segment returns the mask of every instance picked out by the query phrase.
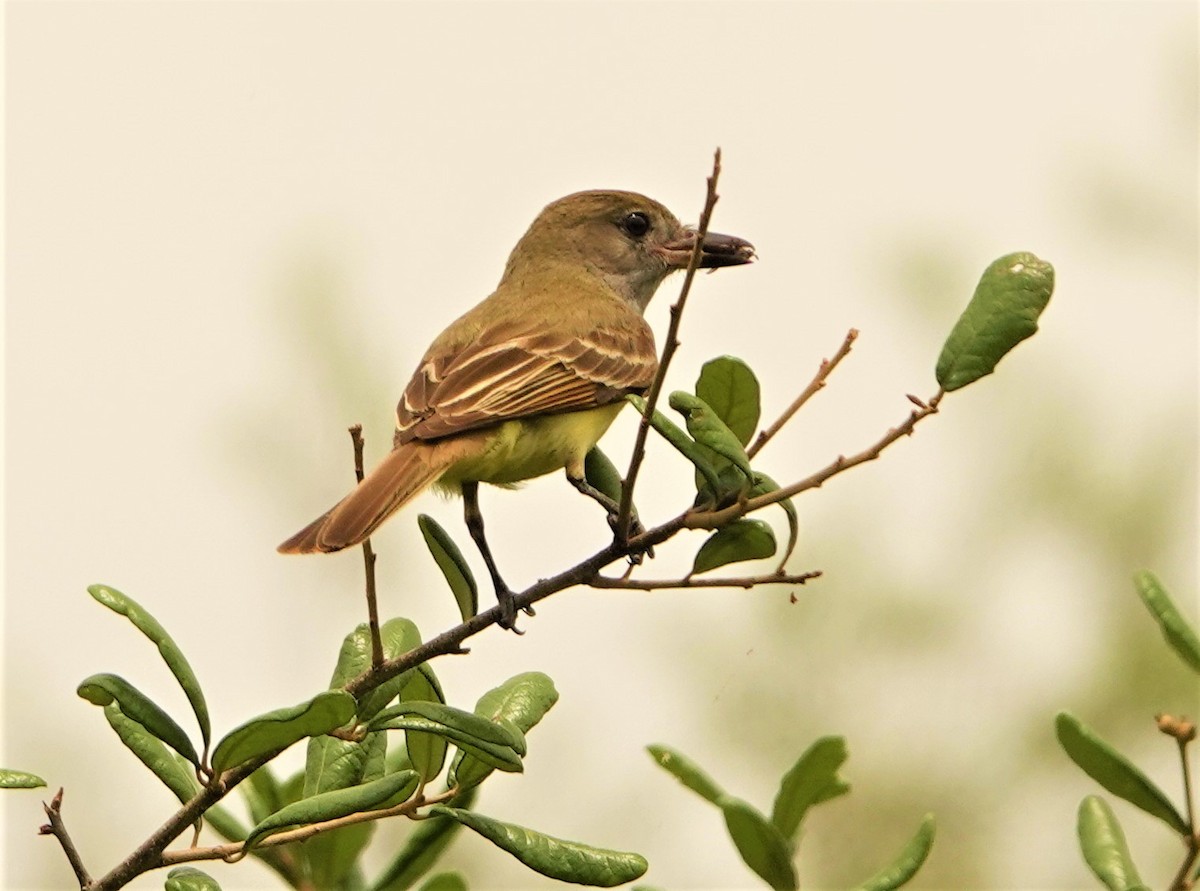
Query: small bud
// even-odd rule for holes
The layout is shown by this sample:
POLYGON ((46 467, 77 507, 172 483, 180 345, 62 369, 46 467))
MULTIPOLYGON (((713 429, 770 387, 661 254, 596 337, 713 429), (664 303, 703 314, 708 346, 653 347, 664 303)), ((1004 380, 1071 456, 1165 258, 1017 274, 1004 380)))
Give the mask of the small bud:
POLYGON ((1190 742, 1196 738, 1196 726, 1194 722, 1185 717, 1177 718, 1165 712, 1155 716, 1156 724, 1160 732, 1184 743, 1190 742))

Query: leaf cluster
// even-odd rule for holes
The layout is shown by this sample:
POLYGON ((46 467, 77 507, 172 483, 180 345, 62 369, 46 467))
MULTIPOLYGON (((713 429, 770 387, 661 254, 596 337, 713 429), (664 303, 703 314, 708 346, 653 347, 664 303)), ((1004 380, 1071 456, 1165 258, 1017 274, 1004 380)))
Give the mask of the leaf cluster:
MULTIPOLYGON (((689 789, 722 811, 728 833, 744 863, 774 891, 795 891, 800 887, 795 867, 802 823, 812 808, 848 793, 851 788, 838 773, 848 756, 844 738, 830 736, 816 740, 783 775, 769 817, 745 801, 729 794, 696 763, 678 751, 664 745, 650 745, 648 750, 654 760, 689 789)), ((890 863, 856 887, 855 891, 891 891, 904 885, 917 873, 932 848, 935 826, 932 815, 926 815, 916 834, 890 863)))
MULTIPOLYGON (((1175 740, 1178 750, 1185 801, 1183 813, 1168 795, 1125 755, 1070 712, 1060 712, 1055 719, 1057 739, 1069 758, 1103 789, 1160 821, 1181 838, 1186 852, 1169 891, 1187 891, 1200 877, 1200 827, 1196 827, 1188 748, 1197 733, 1193 722, 1160 714, 1156 719, 1159 731, 1175 740)), ((1082 800, 1078 809, 1077 832, 1084 860, 1101 883, 1111 891, 1149 891, 1136 868, 1123 828, 1111 806, 1100 796, 1090 795, 1082 800)), ((1135 575, 1135 589, 1158 625, 1168 645, 1190 670, 1200 675, 1200 639, 1158 579, 1146 570, 1135 575)))

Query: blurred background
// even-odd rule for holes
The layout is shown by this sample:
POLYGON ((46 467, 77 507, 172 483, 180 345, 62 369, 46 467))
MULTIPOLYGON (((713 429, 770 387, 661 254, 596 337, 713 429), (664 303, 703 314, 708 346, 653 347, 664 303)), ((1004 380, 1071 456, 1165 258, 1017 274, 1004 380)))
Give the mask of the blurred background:
MULTIPOLYGON (((562 700, 532 735, 526 774, 490 781, 478 806, 486 813, 560 836, 647 855, 649 883, 678 890, 758 888, 726 838, 720 815, 651 764, 643 746, 666 742, 695 757, 731 792, 768 809, 779 777, 818 735, 846 735, 852 792, 806 820, 798 868, 805 888, 846 888, 886 863, 931 811, 939 837, 916 889, 1072 889, 1092 886, 1073 837, 1077 802, 1095 788, 1056 747, 1052 716, 1067 707, 1131 755, 1172 795, 1179 794, 1175 746, 1153 730, 1153 712, 1198 713, 1197 691, 1134 595, 1131 573, 1153 568, 1193 620, 1197 615, 1197 8, 1193 3, 8 3, 7 7, 7 246, 3 761, 66 787, 65 817, 93 873, 103 873, 163 821, 174 800, 117 742, 98 711, 73 693, 95 671, 121 673, 181 716, 187 706, 150 645, 85 594, 88 583, 106 582, 147 605, 183 646, 206 688, 218 734, 257 713, 305 699, 326 684, 342 636, 364 617, 359 554, 285 559, 273 547, 343 494, 353 478, 347 425, 362 422, 370 461, 389 448, 393 405, 429 340, 495 286, 509 250, 544 203, 580 188, 641 190, 695 221, 715 146, 725 153, 715 228, 753 240, 761 262, 698 279, 668 386, 690 387, 703 360, 729 352, 758 370, 770 421, 854 326, 862 332, 851 358, 756 463, 785 482, 868 444, 907 415, 906 393, 931 396, 937 351, 987 263, 1026 249, 1055 263, 1058 287, 1037 335, 882 458, 799 498, 801 545, 789 568, 825 572, 805 589, 564 593, 542 604, 521 638, 494 629, 436 666, 451 702, 465 706, 512 673, 538 669, 554 677, 562 700)), ((605 543, 604 519, 556 476, 482 498, 493 547, 509 580, 519 587, 561 569, 605 543)), ((467 546, 459 505, 428 494, 376 536, 383 614, 410 616, 428 636, 454 624, 457 612, 415 525, 428 511, 467 546)), ((3 888, 67 888, 72 876, 55 843, 36 836, 42 792, 4 795, 3 888)), ((550 886, 477 837, 463 835, 445 859, 481 890, 550 886)), ((672 517, 691 499, 691 470, 655 444, 637 498, 645 519, 672 517)), ((1117 803, 1144 879, 1161 888, 1179 864, 1179 844, 1153 820, 1117 803)), ((687 569, 700 535, 668 544, 642 574, 669 578, 687 569)), ((265 870, 249 864, 210 868, 226 889, 275 887, 265 870)), ((631 413, 616 424, 604 447, 623 466, 635 426, 631 413)), ((671 281, 647 313, 660 336, 679 282, 671 281)), ((379 829, 384 849, 408 830, 400 824, 379 829)))

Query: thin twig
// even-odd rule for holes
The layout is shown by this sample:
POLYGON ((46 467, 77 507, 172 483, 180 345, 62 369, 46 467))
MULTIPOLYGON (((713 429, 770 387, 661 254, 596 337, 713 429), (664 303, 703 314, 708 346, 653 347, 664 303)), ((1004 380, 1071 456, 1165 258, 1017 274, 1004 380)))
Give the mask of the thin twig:
POLYGON ((43 803, 44 810, 50 822, 40 827, 39 834, 52 835, 58 840, 75 874, 80 887, 84 891, 92 886, 92 880, 65 826, 61 813, 63 791, 61 787, 54 796, 49 804, 43 803))
MULTIPOLYGON (((379 820, 395 816, 411 814, 421 807, 445 802, 455 797, 461 791, 455 787, 428 798, 417 797, 387 809, 360 812, 339 818, 311 824, 292 830, 272 835, 256 844, 254 850, 305 841, 317 835, 350 825, 379 820)), ((220 859, 232 863, 243 859, 248 853, 243 842, 203 847, 196 847, 164 852, 161 857, 160 866, 169 866, 189 862, 220 859)))
POLYGON ((616 538, 625 543, 629 535, 633 509, 633 491, 644 456, 650 422, 663 387, 669 364, 679 345, 678 336, 682 314, 702 257, 704 239, 707 233, 713 210, 718 199, 716 187, 720 172, 721 151, 718 147, 714 154, 712 174, 708 177, 705 204, 698 223, 696 239, 678 299, 670 308, 670 322, 656 373, 646 397, 646 402, 638 427, 629 467, 624 479, 616 524, 616 538))
POLYGON ((1185 840, 1187 851, 1185 858, 1169 886, 1169 891, 1189 891, 1193 886, 1193 882, 1188 880, 1188 873, 1200 857, 1200 832, 1195 822, 1195 813, 1189 761, 1187 754, 1187 747, 1194 735, 1194 730, 1192 733, 1175 735, 1180 756, 1184 793, 1188 834, 1185 840))
MULTIPOLYGON (((732 520, 792 497, 800 492, 819 487, 831 478, 857 465, 876 459, 889 446, 903 437, 911 435, 917 423, 937 411, 945 391, 939 390, 933 397, 916 409, 897 427, 891 429, 875 443, 861 451, 848 457, 841 455, 821 470, 795 483, 716 511, 691 511, 682 516, 684 528, 719 528, 732 520)), ((630 544, 634 545, 639 541, 636 537, 630 544)))
POLYGON ((692 577, 667 580, 654 580, 623 578, 616 578, 598 575, 587 583, 590 587, 606 589, 618 589, 651 590, 697 588, 728 588, 739 587, 745 589, 767 584, 780 584, 803 585, 809 580, 820 577, 823 573, 819 570, 796 574, 777 573, 754 576, 697 579, 692 577))
POLYGON ((779 431, 812 396, 825 386, 827 378, 849 352, 859 333, 857 329, 851 328, 846 335, 842 344, 832 358, 822 360, 814 377, 810 383, 776 421, 760 433, 753 445, 747 451, 747 456, 753 458, 779 431))
MULTIPOLYGON (((366 583, 366 595, 372 652, 372 667, 378 667, 384 660, 377 604, 376 576, 375 569, 376 558, 369 537, 362 542, 366 583)), ((361 424, 355 424, 349 428, 354 450, 354 460, 356 480, 361 484, 364 478, 364 464, 363 460, 364 444, 361 424)))
POLYGON ((1181 735, 1177 740, 1181 763, 1181 769, 1183 781, 1187 823, 1190 830, 1194 836, 1197 830, 1195 822, 1193 794, 1189 761, 1187 755, 1187 746, 1191 739, 1181 735))

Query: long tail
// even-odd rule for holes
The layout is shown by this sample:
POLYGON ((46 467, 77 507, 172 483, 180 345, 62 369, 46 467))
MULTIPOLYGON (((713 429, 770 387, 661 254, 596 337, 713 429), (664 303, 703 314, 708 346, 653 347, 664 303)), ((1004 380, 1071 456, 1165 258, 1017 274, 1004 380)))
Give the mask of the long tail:
POLYGON ((327 512, 277 547, 278 552, 286 554, 323 553, 337 551, 360 543, 397 510, 428 486, 462 455, 460 449, 445 448, 440 445, 412 442, 393 450, 357 487, 327 512))

